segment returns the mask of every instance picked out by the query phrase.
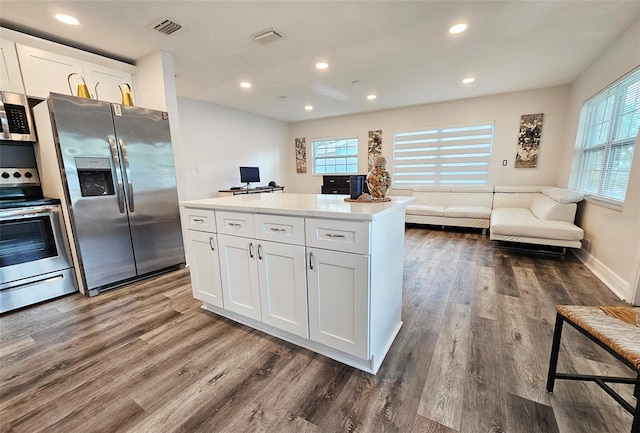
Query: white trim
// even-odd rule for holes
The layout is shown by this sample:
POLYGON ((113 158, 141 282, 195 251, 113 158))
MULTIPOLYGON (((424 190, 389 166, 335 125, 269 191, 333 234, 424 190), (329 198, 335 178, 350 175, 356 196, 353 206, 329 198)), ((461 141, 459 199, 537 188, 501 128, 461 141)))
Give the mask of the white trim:
POLYGON ((573 250, 572 251, 577 258, 581 262, 620 299, 629 302, 630 300, 630 284, 618 275, 595 257, 583 249, 573 250))

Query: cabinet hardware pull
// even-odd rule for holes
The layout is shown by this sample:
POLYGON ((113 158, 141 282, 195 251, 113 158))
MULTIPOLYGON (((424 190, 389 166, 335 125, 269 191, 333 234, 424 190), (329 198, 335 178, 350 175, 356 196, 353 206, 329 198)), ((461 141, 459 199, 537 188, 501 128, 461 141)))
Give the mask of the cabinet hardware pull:
POLYGON ((345 238, 345 235, 339 234, 329 233, 325 235, 328 237, 335 238, 345 238))
POLYGON ((257 250, 258 254, 258 259, 261 260, 263 259, 262 254, 262 248, 261 244, 258 244, 257 250))
POLYGON ((309 266, 310 270, 311 270, 315 269, 313 267, 312 259, 313 257, 313 253, 311 251, 309 254, 309 266))
POLYGON ((281 228, 271 227, 270 230, 276 232, 286 232, 286 229, 281 228))
POLYGON ((229 226, 234 227, 241 227, 241 224, 237 223, 229 222, 231 223, 228 223, 229 226))
POLYGON ((214 238, 212 237, 210 237, 209 244, 210 242, 210 247, 212 251, 215 251, 214 244, 214 238))
POLYGON ((249 245, 249 250, 250 258, 254 258, 253 249, 253 244, 251 241, 249 245))
POLYGON ((193 221, 197 223, 204 223, 204 219, 200 218, 193 218, 193 221))

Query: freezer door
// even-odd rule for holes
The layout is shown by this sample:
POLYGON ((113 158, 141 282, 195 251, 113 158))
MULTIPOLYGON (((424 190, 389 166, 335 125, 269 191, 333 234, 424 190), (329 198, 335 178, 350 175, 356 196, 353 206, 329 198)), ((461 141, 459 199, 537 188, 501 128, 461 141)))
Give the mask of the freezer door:
POLYGON ((110 104, 105 102, 56 94, 52 94, 49 103, 62 166, 61 174, 66 183, 76 247, 79 252, 86 287, 91 290, 136 276, 136 272, 127 215, 124 205, 123 179, 120 169, 110 104))
POLYGON ((114 123, 122 161, 124 185, 137 270, 139 275, 184 263, 185 259, 181 231, 173 154, 168 121, 166 113, 142 108, 113 104, 114 123))

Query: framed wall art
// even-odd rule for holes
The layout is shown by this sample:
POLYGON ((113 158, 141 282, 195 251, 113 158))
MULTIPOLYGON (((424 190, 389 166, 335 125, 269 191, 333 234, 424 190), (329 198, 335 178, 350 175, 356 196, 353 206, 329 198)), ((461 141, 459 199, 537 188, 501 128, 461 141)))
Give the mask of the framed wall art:
POLYGON ((515 162, 515 168, 537 168, 538 157, 541 139, 543 121, 544 113, 537 114, 521 115, 520 126, 518 137, 517 150, 515 162))

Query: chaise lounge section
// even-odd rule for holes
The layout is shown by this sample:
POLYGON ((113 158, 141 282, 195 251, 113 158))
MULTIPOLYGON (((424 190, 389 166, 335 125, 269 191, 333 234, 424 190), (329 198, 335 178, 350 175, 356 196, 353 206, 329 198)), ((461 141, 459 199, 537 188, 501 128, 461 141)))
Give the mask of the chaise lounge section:
POLYGON ((490 220, 490 240, 495 241, 562 247, 564 252, 566 248, 580 248, 584 233, 582 229, 574 224, 577 205, 584 197, 581 193, 566 189, 553 187, 527 186, 496 186, 494 195, 493 208, 490 220))

